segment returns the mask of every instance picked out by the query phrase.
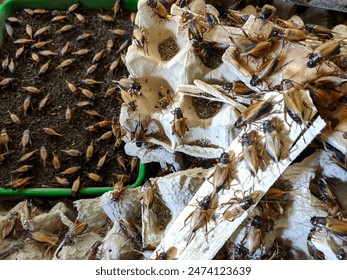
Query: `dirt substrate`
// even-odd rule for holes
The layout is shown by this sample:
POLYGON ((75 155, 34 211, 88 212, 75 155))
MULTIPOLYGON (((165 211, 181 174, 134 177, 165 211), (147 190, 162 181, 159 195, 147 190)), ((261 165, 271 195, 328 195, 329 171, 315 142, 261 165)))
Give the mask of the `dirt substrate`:
MULTIPOLYGON (((97 141, 100 136, 111 129, 110 125, 93 132, 89 132, 84 129, 104 119, 99 117, 92 117, 86 114, 86 110, 95 110, 109 120, 119 115, 121 103, 117 99, 117 93, 110 96, 105 95, 106 91, 116 84, 111 82, 129 76, 126 67, 121 63, 114 73, 109 71, 110 64, 120 57, 119 47, 126 40, 131 43, 132 26, 130 20, 130 14, 124 12, 119 14, 113 22, 103 22, 97 14, 106 14, 111 15, 111 11, 91 10, 76 10, 85 17, 85 24, 77 23, 75 14, 69 14, 66 20, 52 24, 50 19, 65 12, 55 11, 42 15, 31 16, 20 10, 11 15, 21 20, 20 24, 10 23, 14 31, 13 40, 7 35, 0 49, 0 59, 1 63, 7 57, 15 62, 15 73, 11 74, 9 70, 0 70, 1 78, 15 78, 14 82, 9 86, 0 88, 0 129, 5 128, 10 138, 9 149, 10 153, 0 166, 0 188, 8 185, 10 181, 20 177, 33 177, 27 187, 61 187, 56 181, 55 177, 62 171, 73 166, 81 166, 80 170, 71 176, 66 177, 71 184, 79 175, 82 187, 91 186, 102 186, 109 185, 116 179, 113 174, 125 173, 116 160, 118 156, 123 155, 129 164, 130 158, 124 155, 123 145, 114 149, 115 138, 97 141), (23 45, 14 44, 14 40, 23 38, 31 39, 25 30, 28 23, 35 33, 39 28, 50 25, 50 29, 42 36, 35 38, 35 42, 53 40, 43 48, 35 51, 48 50, 59 53, 66 43, 70 42, 71 52, 63 57, 56 55, 49 57, 39 55, 41 62, 34 62, 31 56, 31 44, 26 45, 24 55, 15 61, 16 50, 23 45), (79 89, 75 94, 68 90, 66 80, 78 86, 86 77, 101 82, 93 86, 79 85, 93 92, 96 98, 90 99, 84 96, 79 89), (86 70, 93 64, 92 60, 95 54, 104 49, 104 56, 97 65, 97 69, 92 75, 87 75, 86 70), (30 94, 21 87, 34 86, 41 92, 31 94, 31 105, 24 115, 23 102, 30 94), (24 130, 30 130, 31 143, 24 150, 20 144, 24 130), (88 163, 85 158, 86 147, 93 141, 95 150, 94 155, 88 163), (26 153, 38 149, 32 160, 19 164, 18 160, 26 153), (55 69, 64 59, 78 59, 71 66, 63 69, 55 69), (32 169, 22 175, 11 172, 23 165, 33 165, 32 169), (40 159, 40 148, 45 144, 48 154, 46 167, 40 159), (76 157, 70 157, 60 150, 76 149, 82 152, 82 156, 76 157), (91 172, 96 173, 103 177, 102 183, 93 182, 86 175, 91 172), (49 71, 40 77, 38 75, 39 68, 51 59, 49 71), (61 162, 61 167, 59 171, 55 170, 52 163, 53 153, 58 156, 61 162), (70 53, 85 48, 93 49, 90 53, 84 56, 77 56, 70 53), (68 24, 74 24, 74 29, 61 34, 56 34, 57 30, 68 24), (96 166, 99 159, 107 153, 107 161, 101 170, 97 170, 96 166), (43 128, 52 128, 63 136, 49 136, 43 132, 43 128), (18 116, 23 124, 16 125, 11 121, 9 112, 18 116), (125 29, 125 36, 118 36, 111 33, 110 29, 125 29), (48 103, 43 109, 39 110, 40 101, 50 93, 48 103), (85 32, 94 34, 88 39, 76 41, 77 37, 85 32), (68 106, 72 111, 72 118, 70 122, 65 121, 65 113, 68 106), (110 53, 106 49, 106 42, 113 38, 114 46, 110 53), (79 107, 75 104, 81 101, 88 101, 92 104, 86 107, 79 107)), ((5 154, 6 150, 4 145, 0 145, 0 154, 5 154)), ((137 178, 137 171, 134 171, 132 181, 137 178)))

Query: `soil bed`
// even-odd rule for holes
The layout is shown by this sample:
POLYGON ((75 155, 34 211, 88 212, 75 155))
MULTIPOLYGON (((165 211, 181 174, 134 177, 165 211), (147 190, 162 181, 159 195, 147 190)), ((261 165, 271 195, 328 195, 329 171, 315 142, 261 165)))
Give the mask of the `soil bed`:
MULTIPOLYGON (((86 23, 82 24, 76 22, 75 14, 69 14, 66 20, 51 24, 52 17, 66 14, 61 11, 53 11, 47 14, 31 16, 23 11, 17 11, 11 14, 24 22, 17 24, 10 23, 14 31, 14 40, 22 38, 31 39, 26 32, 26 25, 30 24, 34 33, 40 28, 50 24, 50 28, 46 34, 35 39, 35 42, 53 40, 43 48, 33 52, 37 53, 44 49, 59 53, 66 43, 70 42, 71 52, 63 57, 58 55, 50 57, 39 55, 41 62, 37 63, 32 60, 30 45, 26 45, 24 55, 15 61, 15 52, 22 45, 15 45, 8 35, 0 49, 0 56, 1 62, 7 57, 14 60, 16 67, 13 75, 7 70, 0 69, 2 78, 16 78, 10 86, 0 89, 0 117, 1 125, 0 129, 5 128, 11 140, 9 147, 10 153, 0 166, 0 186, 5 187, 10 181, 20 177, 33 176, 28 187, 61 187, 56 181, 55 176, 64 177, 58 174, 67 168, 74 166, 82 166, 78 172, 67 178, 70 183, 69 188, 76 178, 80 176, 82 187, 93 186, 106 186, 117 180, 113 174, 130 173, 128 166, 125 172, 116 161, 117 156, 125 156, 127 165, 131 159, 124 154, 123 143, 119 148, 114 147, 115 140, 113 136, 107 140, 96 141, 104 133, 111 130, 110 125, 99 129, 94 132, 87 132, 85 128, 103 120, 99 117, 92 117, 86 114, 86 110, 94 109, 108 120, 119 116, 121 103, 115 98, 119 93, 109 96, 104 95, 108 89, 116 85, 111 80, 119 80, 128 76, 127 68, 122 64, 116 69, 115 73, 109 72, 110 64, 121 56, 117 50, 126 39, 131 44, 132 27, 129 14, 125 12, 118 14, 112 23, 103 22, 97 14, 112 15, 110 11, 92 10, 80 10, 75 11, 83 15, 86 23), (21 87, 32 86, 40 89, 39 93, 32 94, 32 104, 25 115, 23 109, 24 100, 30 95, 21 87), (68 89, 66 81, 94 92, 95 100, 89 99, 81 94, 81 89, 72 94, 68 89), (88 76, 86 72, 91 65, 94 55, 101 50, 105 50, 103 58, 99 61, 96 72, 88 76), (30 130, 31 143, 24 150, 20 144, 24 130, 30 130), (19 165, 18 160, 26 153, 38 149, 32 160, 19 165), (76 62, 66 69, 55 69, 64 59, 77 58, 76 62), (93 141, 95 150, 94 155, 88 163, 85 158, 86 147, 93 141), (32 169, 22 175, 12 172, 24 164, 33 165, 32 169), (46 146, 48 154, 46 167, 41 160, 39 151, 42 145, 46 146), (76 149, 82 152, 82 156, 76 157, 70 157, 60 150, 76 149), (86 174, 91 172, 96 173, 103 177, 102 183, 92 182, 86 174), (48 72, 40 77, 37 74, 41 66, 49 60, 51 60, 48 72), (62 166, 59 171, 54 170, 52 162, 54 152, 59 158, 62 166), (88 55, 78 57, 70 53, 85 48, 93 49, 88 55), (56 130, 63 137, 46 135, 41 128, 49 128, 56 130), (73 24, 75 28, 65 33, 54 33, 66 24, 73 24), (81 81, 87 78, 102 82, 92 86, 80 85, 81 81), (107 153, 107 161, 101 170, 97 170, 96 166, 99 159, 107 153), (14 124, 9 117, 9 112, 17 115, 23 123, 19 125, 14 124), (40 111, 38 107, 41 100, 50 93, 48 104, 40 111), (118 36, 111 34, 110 29, 125 29, 125 36, 118 36), (65 113, 68 105, 72 111, 72 118, 70 122, 65 121, 65 113), (76 41, 77 37, 84 33, 93 33, 90 39, 76 41), (106 49, 106 42, 113 38, 114 46, 109 53, 106 49), (75 106, 79 101, 90 101, 92 105, 85 107, 75 106)), ((0 154, 6 153, 5 145, 0 145, 0 154)), ((132 173, 132 182, 137 178, 137 169, 132 173)))
POLYGON ((177 44, 173 38, 171 37, 169 37, 169 38, 162 41, 158 46, 158 51, 163 61, 168 61, 170 60, 178 53, 179 49, 177 44))

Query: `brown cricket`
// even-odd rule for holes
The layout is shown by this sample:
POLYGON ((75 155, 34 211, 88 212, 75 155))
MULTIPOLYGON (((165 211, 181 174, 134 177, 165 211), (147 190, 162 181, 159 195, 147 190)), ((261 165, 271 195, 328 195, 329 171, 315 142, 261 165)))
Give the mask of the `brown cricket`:
MULTIPOLYGON (((305 123, 304 118, 304 104, 298 90, 295 88, 291 80, 287 79, 283 79, 281 83, 281 93, 282 93, 286 111, 287 111, 289 115, 297 124, 301 125, 305 123)), ((285 117, 285 121, 288 123, 286 119, 286 114, 285 117)))
POLYGON ((47 248, 45 252, 44 251, 44 256, 54 247, 58 245, 59 239, 59 237, 55 235, 51 234, 47 234, 42 232, 37 231, 33 232, 29 232, 27 236, 34 240, 41 243, 45 243, 47 244, 47 248))
MULTIPOLYGON (((80 190, 81 185, 80 176, 78 176, 78 178, 74 180, 74 181, 71 188, 71 196, 73 197, 77 196, 77 195, 80 190)), ((62 174, 61 172, 60 174, 62 174)))
POLYGON ((104 156, 101 157, 98 162, 96 167, 98 171, 99 170, 104 166, 104 165, 106 161, 107 156, 109 152, 107 151, 104 156))
POLYGON ((172 135, 176 135, 182 138, 183 138, 186 132, 190 130, 189 129, 186 123, 187 118, 183 117, 183 114, 181 109, 176 107, 172 113, 174 114, 174 119, 175 120, 171 121, 172 125, 172 135))
POLYGON ((324 228, 328 231, 334 234, 341 236, 347 236, 347 220, 343 219, 334 218, 328 217, 321 217, 313 216, 310 221, 312 225, 322 228, 324 228))
POLYGON ((48 153, 45 145, 42 145, 40 149, 40 157, 43 162, 43 165, 46 166, 46 162, 48 157, 48 153))
POLYGON ((243 111, 238 119, 235 123, 235 127, 238 128, 249 125, 254 122, 270 114, 273 109, 275 105, 274 98, 276 97, 271 97, 271 98, 259 101, 251 105, 244 111, 243 111))
POLYGON ((8 145, 10 141, 11 141, 6 128, 2 128, 1 130, 0 137, 0 145, 3 144, 7 152, 9 152, 8 145))
POLYGON ((201 201, 197 200, 196 201, 198 205, 193 205, 196 209, 190 213, 184 221, 184 228, 186 224, 186 223, 190 218, 191 222, 191 231, 188 238, 187 245, 189 244, 196 234, 197 231, 203 226, 205 226, 206 234, 206 239, 207 237, 208 230, 207 226, 209 219, 211 215, 208 212, 209 209, 211 209, 212 199, 212 195, 205 195, 201 201))
POLYGON ((43 132, 47 134, 47 135, 54 136, 61 136, 59 137, 63 136, 60 134, 55 130, 51 128, 42 128, 43 132))
POLYGON ((211 177, 212 179, 212 183, 214 188, 214 192, 217 193, 221 190, 228 189, 229 189, 234 176, 233 176, 231 167, 231 163, 229 158, 229 154, 225 152, 223 152, 220 157, 219 162, 215 165, 215 169, 213 173, 209 176, 208 181, 211 177))
POLYGON ((81 166, 74 166, 69 168, 68 168, 61 172, 60 171, 60 175, 71 175, 75 173, 81 169, 81 166))
POLYGON ((86 150, 86 161, 89 162, 92 157, 94 153, 94 150, 93 141, 91 141, 90 146, 89 144, 86 150))
POLYGON ((243 197, 241 198, 236 196, 236 190, 235 193, 235 198, 232 198, 229 202, 223 203, 222 202, 221 207, 223 207, 228 204, 228 207, 224 213, 224 218, 229 221, 232 222, 237 218, 239 217, 252 206, 255 202, 255 198, 257 197, 257 193, 253 193, 250 195, 245 196, 245 192, 244 191, 242 195, 243 197), (231 207, 230 211, 228 208, 230 208, 231 207))
POLYGON ((30 135, 30 131, 31 130, 27 129, 23 131, 22 141, 18 144, 21 145, 23 147, 23 151, 24 151, 26 147, 30 142, 31 144, 30 135))
POLYGON ((168 12, 164 5, 158 0, 147 0, 147 5, 152 9, 154 13, 160 17, 162 19, 167 19, 168 17, 168 12))
POLYGON ((5 184, 5 188, 19 189, 29 184, 30 182, 30 180, 34 177, 26 177, 24 178, 18 178, 11 181, 6 185, 5 184))
POLYGON ((250 137, 250 134, 245 132, 246 133, 243 133, 241 137, 242 151, 242 157, 245 163, 247 168, 250 172, 252 176, 257 178, 258 182, 259 180, 257 176, 257 175, 260 165, 259 158, 256 149, 253 142, 250 137))
POLYGON ((136 226, 128 221, 123 219, 120 219, 119 221, 119 225, 121 229, 129 238, 133 239, 138 246, 142 248, 142 236, 140 232, 136 226))
POLYGON ((60 150, 69 156, 74 157, 78 157, 82 155, 82 152, 78 151, 80 150, 74 149, 71 149, 67 150, 60 150))
POLYGON ((36 149, 23 155, 18 161, 18 163, 22 163, 22 162, 30 160, 38 150, 39 149, 36 149))
POLYGON ((52 163, 55 170, 57 171, 61 168, 61 164, 59 159, 57 155, 53 152, 52 155, 53 153, 53 158, 52 163))

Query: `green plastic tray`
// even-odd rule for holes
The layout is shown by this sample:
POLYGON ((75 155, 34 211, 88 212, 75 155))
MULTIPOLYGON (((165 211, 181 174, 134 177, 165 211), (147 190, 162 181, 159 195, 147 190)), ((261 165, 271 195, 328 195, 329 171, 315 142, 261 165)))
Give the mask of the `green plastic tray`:
MULTIPOLYGON (((49 9, 58 9, 63 10, 75 3, 80 3, 83 9, 111 9, 116 1, 114 0, 58 0, 54 1, 50 0, 8 0, 0 6, 0 43, 3 43, 5 25, 4 24, 6 19, 14 10, 27 8, 34 9, 38 8, 49 9)), ((30 188, 22 190, 15 190, 0 188, 0 196, 21 196, 52 197, 71 196, 71 190, 62 188, 30 188)), ((112 187, 90 187, 81 189, 80 195, 85 196, 97 196, 113 189, 112 187)), ((138 176, 136 182, 128 188, 137 188, 142 184, 145 178, 146 164, 140 164, 138 176)), ((121 0, 122 8, 128 11, 137 11, 137 4, 138 0, 121 0)))

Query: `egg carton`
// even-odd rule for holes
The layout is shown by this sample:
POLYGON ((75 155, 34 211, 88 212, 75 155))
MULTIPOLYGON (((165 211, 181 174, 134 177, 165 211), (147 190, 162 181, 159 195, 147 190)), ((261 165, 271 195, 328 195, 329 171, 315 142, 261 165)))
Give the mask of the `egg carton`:
MULTIPOLYGON (((230 102, 218 98, 214 101, 220 102, 219 110, 211 117, 199 118, 199 108, 193 105, 193 97, 186 95, 181 91, 177 90, 178 86, 191 84, 197 79, 204 81, 223 80, 233 80, 237 77, 228 66, 220 61, 220 65, 213 69, 206 67, 194 50, 194 43, 189 37, 187 29, 182 22, 182 15, 173 15, 164 20, 159 18, 151 8, 147 5, 146 1, 139 1, 137 15, 135 23, 142 31, 144 38, 144 48, 134 43, 129 47, 126 58, 127 66, 131 77, 140 82, 142 95, 134 98, 137 106, 137 111, 131 111, 124 104, 121 109, 120 122, 126 133, 123 138, 126 143, 125 150, 127 154, 136 154, 144 163, 154 161, 173 164, 179 170, 182 164, 178 154, 183 153, 196 157, 213 158, 219 157, 220 153, 229 146, 236 135, 232 131, 232 124, 240 114, 234 106, 230 106, 230 102), (189 130, 182 138, 171 130, 174 118, 174 112, 176 108, 180 108, 189 130), (134 131, 140 121, 146 128, 144 147, 137 147, 134 138, 134 131), (170 46, 175 45, 176 51, 170 59, 166 60, 159 51, 160 45, 169 40, 170 46), (166 94, 169 89, 172 101, 165 109, 159 108, 159 100, 166 94)), ((173 7, 183 12, 174 3, 173 7)), ((227 47, 222 44, 223 48, 227 47)))
MULTIPOLYGON (((308 68, 307 63, 310 55, 320 42, 309 39, 295 43, 285 39, 270 39, 275 24, 257 17, 254 9, 250 8, 249 17, 242 29, 218 24, 212 28, 202 23, 204 42, 214 43, 225 50, 221 63, 213 69, 205 66, 196 49, 192 37, 200 36, 188 31, 191 23, 185 19, 186 8, 180 8, 173 3, 171 13, 164 19, 159 17, 146 1, 139 1, 138 12, 135 23, 138 27, 142 37, 140 41, 135 38, 127 53, 127 64, 131 77, 142 85, 141 96, 133 95, 137 108, 133 112, 126 104, 122 105, 120 122, 126 133, 124 137, 126 153, 140 157, 143 162, 158 161, 164 166, 168 163, 173 164, 178 171, 183 165, 182 153, 195 157, 212 158, 219 158, 222 152, 227 152, 235 175, 228 189, 216 193, 211 179, 216 167, 210 169, 195 194, 178 215, 173 217, 166 229, 158 234, 152 229, 155 238, 147 237, 148 242, 157 248, 150 258, 155 259, 160 252, 175 249, 175 254, 169 257, 175 259, 212 259, 251 213, 261 198, 292 162, 319 134, 326 124, 319 115, 311 99, 309 91, 304 89, 305 84, 334 72, 336 68, 333 64, 322 61, 317 68, 308 68), (236 130, 235 125, 246 108, 237 98, 225 90, 220 83, 240 81, 256 92, 258 100, 273 100, 274 104, 273 114, 268 114, 260 121, 276 119, 281 127, 279 134, 283 137, 288 154, 277 165, 265 157, 265 164, 252 176, 242 156, 242 134, 251 132, 257 143, 262 147, 264 135, 260 122, 248 124, 236 130), (303 104, 303 122, 301 126, 288 116, 284 102, 283 79, 289 79, 298 91, 303 104), (268 52, 262 56, 241 55, 235 46, 231 43, 230 36, 246 36, 255 41, 259 39, 271 41, 268 52), (194 214, 202 200, 209 195, 213 199, 206 224, 193 231, 194 214), (210 118, 202 119, 193 103, 197 100, 220 103, 219 109, 210 118), (275 58, 278 59, 278 66, 257 82, 251 82, 262 66, 275 58), (241 201, 247 194, 251 196, 254 202, 246 211, 240 211, 235 203, 229 207, 221 205, 230 201, 241 201), (183 115, 181 122, 189 128, 180 135, 174 131, 173 126, 176 109, 181 108, 183 115), (175 51, 168 60, 162 56, 160 44, 165 40, 174 46, 175 51), (134 136, 136 128, 141 124, 145 129, 144 143, 139 146, 134 136), (171 104, 161 109, 159 102, 169 91, 171 104), (225 218, 225 213, 232 215, 232 223, 225 218), (163 237, 157 246, 161 233, 163 237)), ((198 18, 203 16, 204 5, 197 5, 191 12, 198 18)), ((301 26, 305 25, 297 16, 290 20, 301 26)), ((143 219, 143 226, 148 233, 152 228, 143 219)), ((171 175, 180 179, 181 174, 171 175)))

